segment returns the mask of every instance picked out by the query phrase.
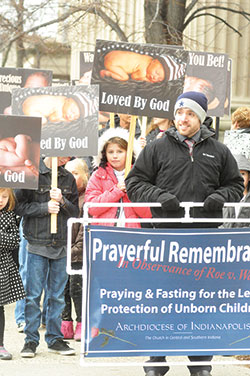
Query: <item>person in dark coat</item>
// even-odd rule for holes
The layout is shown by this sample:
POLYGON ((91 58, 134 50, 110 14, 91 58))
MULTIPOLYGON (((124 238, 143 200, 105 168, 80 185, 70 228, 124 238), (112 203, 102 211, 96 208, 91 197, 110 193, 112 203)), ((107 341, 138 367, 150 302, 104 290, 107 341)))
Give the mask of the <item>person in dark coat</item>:
POLYGON ((73 175, 62 166, 71 158, 69 157, 57 157, 58 187, 51 187, 52 169, 52 158, 47 156, 44 160, 40 160, 38 190, 18 189, 15 191, 17 202, 15 209, 16 213, 23 217, 23 233, 28 242, 27 272, 26 279, 25 326, 24 330, 25 336, 25 343, 20 355, 25 358, 33 358, 36 354, 36 349, 39 344, 40 338, 39 330, 41 318, 40 302, 45 283, 47 284, 47 298, 46 327, 45 340, 48 346, 48 351, 62 355, 71 355, 75 354, 75 350, 69 347, 67 343, 63 340, 63 335, 61 332, 61 316, 64 306, 64 289, 68 279, 66 271, 67 220, 71 217, 77 217, 79 214, 77 186, 73 175), (51 214, 57 214, 57 233, 51 232, 51 214))
MULTIPOLYGON (((238 169, 236 161, 228 148, 213 137, 214 135, 203 123, 206 117, 207 109, 207 97, 202 93, 192 91, 181 94, 177 99, 174 110, 175 120, 175 126, 167 130, 161 138, 150 143, 143 149, 126 179, 126 186, 129 199, 133 202, 161 202, 161 208, 151 208, 152 216, 156 218, 182 218, 185 210, 180 206, 180 202, 190 201, 195 202, 204 202, 203 207, 196 207, 191 209, 191 216, 199 218, 216 217, 221 219, 224 202, 237 202, 241 200, 244 188, 243 181, 238 169)), ((167 222, 156 225, 166 228, 173 227, 214 227, 219 225, 214 223, 171 223, 167 222)), ((198 366, 188 366, 191 376, 211 376, 211 365, 200 365, 198 366)), ((163 376, 169 369, 168 365, 158 367, 148 366, 144 368, 147 376, 163 376)), ((190 361, 210 361, 213 356, 189 356, 190 361)), ((149 362, 164 362, 166 357, 152 356, 149 362)))

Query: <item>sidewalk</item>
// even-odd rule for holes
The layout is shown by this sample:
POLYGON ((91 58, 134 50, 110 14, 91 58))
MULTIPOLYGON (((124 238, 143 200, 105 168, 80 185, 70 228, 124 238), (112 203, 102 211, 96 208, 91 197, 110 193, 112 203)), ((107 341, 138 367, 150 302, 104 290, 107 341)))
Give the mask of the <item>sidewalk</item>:
MULTIPOLYGON (((42 376, 46 375, 61 376, 78 376, 82 375, 91 376, 145 376, 141 366, 128 366, 122 367, 114 362, 142 362, 147 359, 143 357, 125 358, 86 359, 90 364, 86 367, 80 366, 80 343, 73 340, 70 341, 70 346, 74 347, 77 352, 77 356, 62 356, 51 353, 48 353, 46 344, 44 340, 44 329, 40 330, 41 340, 35 358, 28 359, 21 358, 20 353, 24 343, 24 334, 17 332, 14 316, 15 303, 5 307, 6 326, 5 335, 5 346, 13 355, 13 360, 9 361, 0 360, 0 376, 26 376, 31 373, 32 376, 42 376), (94 364, 100 362, 109 362, 110 366, 101 367, 94 364)), ((250 366, 225 364, 227 365, 213 365, 212 376, 250 376, 250 366)), ((167 375, 170 376, 189 376, 189 372, 186 366, 182 365, 173 365, 167 375)), ((168 357, 168 362, 182 362, 186 360, 186 357, 168 357)), ((220 362, 228 362, 233 358, 216 356, 213 361, 220 362)))

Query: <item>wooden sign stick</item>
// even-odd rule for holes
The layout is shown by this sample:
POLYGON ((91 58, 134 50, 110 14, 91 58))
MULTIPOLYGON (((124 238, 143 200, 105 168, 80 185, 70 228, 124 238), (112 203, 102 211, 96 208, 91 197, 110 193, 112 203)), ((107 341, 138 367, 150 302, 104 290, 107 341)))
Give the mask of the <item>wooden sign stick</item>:
POLYGON ((114 113, 110 113, 110 128, 115 128, 114 116, 115 114, 114 113))
POLYGON ((125 168, 125 179, 131 168, 133 151, 133 147, 134 141, 136 124, 136 120, 137 116, 133 115, 132 114, 131 121, 131 122, 129 130, 129 139, 127 152, 125 168))
MULTIPOLYGON (((57 188, 58 176, 58 172, 57 157, 52 157, 52 175, 51 184, 51 188, 57 188)), ((52 213, 51 216, 51 233, 53 234, 57 233, 57 214, 52 213)))

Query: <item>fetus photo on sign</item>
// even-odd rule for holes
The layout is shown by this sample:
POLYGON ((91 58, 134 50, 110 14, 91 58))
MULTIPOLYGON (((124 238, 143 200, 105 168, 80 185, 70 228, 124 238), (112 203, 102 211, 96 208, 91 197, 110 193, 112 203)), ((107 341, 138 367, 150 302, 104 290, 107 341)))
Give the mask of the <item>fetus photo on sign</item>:
POLYGON ((23 114, 29 116, 37 116, 42 118, 42 125, 49 123, 71 122, 79 119, 81 112, 81 108, 76 99, 76 98, 59 95, 32 95, 24 100, 22 107, 23 114))
POLYGON ((110 77, 115 80, 122 81, 134 80, 135 81, 141 81, 155 83, 161 82, 165 80, 168 81, 176 80, 184 75, 185 64, 178 62, 174 56, 161 55, 155 58, 147 54, 140 53, 129 51, 115 50, 107 53, 104 57, 104 69, 100 70, 100 78, 110 77))
POLYGON ((106 77, 110 77, 116 80, 123 81, 127 81, 130 79, 137 81, 142 81, 154 83, 161 82, 164 80, 172 80, 177 79, 183 76, 185 65, 177 62, 173 56, 166 56, 162 55, 157 58, 144 54, 130 51, 115 50, 105 54, 104 61, 104 69, 100 70, 100 75, 102 78, 106 77))
POLYGON ((73 87, 68 86, 64 87, 53 87, 41 88, 34 90, 27 89, 15 90, 13 96, 13 107, 17 113, 28 116, 36 116, 42 118, 42 125, 50 127, 59 123, 63 123, 68 126, 77 123, 82 118, 86 118, 95 112, 98 104, 97 104, 93 94, 91 91, 87 92, 79 87, 73 87))
POLYGON ((17 89, 13 91, 12 100, 12 106, 14 114, 36 117, 40 118, 42 126, 41 141, 40 147, 43 156, 66 156, 77 155, 81 156, 94 154, 96 149, 97 142, 94 136, 98 131, 98 104, 99 100, 98 93, 98 87, 95 85, 87 86, 80 85, 76 86, 61 86, 30 89, 17 89))
POLYGON ((126 43, 128 42, 117 42, 98 40, 97 39, 91 80, 91 84, 99 84, 100 88, 100 101, 99 106, 101 111, 120 113, 127 113, 133 115, 138 115, 171 118, 173 115, 173 105, 177 96, 182 92, 184 81, 188 55, 184 49, 161 45, 126 43))
POLYGON ((41 126, 41 122, 39 118, 12 116, 8 116, 0 115, 0 184, 4 187, 6 186, 14 188, 27 188, 34 189, 37 187, 39 170, 40 148, 41 126))

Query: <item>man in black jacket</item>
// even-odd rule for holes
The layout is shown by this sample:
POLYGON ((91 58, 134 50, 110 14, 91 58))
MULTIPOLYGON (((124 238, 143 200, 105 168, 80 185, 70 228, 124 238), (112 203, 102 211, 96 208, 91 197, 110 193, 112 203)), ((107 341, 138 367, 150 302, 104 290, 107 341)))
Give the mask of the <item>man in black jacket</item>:
MULTIPOLYGON (((221 218, 224 202, 239 202, 242 196, 244 187, 242 178, 238 170, 236 162, 229 149, 213 137, 214 133, 202 124, 205 120, 207 109, 207 97, 202 93, 190 91, 182 94, 177 99, 174 110, 175 120, 175 127, 168 129, 163 137, 149 144, 142 150, 126 180, 127 191, 129 199, 133 202, 161 202, 161 208, 151 208, 153 218, 182 218, 185 210, 180 206, 180 202, 204 202, 203 207, 192 208, 190 212, 192 217, 201 218, 221 218)), ((218 227, 216 223, 170 223, 156 223, 155 226, 167 228, 172 227, 218 227)), ((210 376, 211 365, 201 365, 199 366, 189 366, 191 376, 210 376)), ((162 376, 169 370, 168 366, 154 367, 145 367, 146 376, 162 376)), ((212 356, 189 356, 190 361, 210 361, 212 356)), ((166 357, 151 357, 150 362, 164 362, 166 357)))

